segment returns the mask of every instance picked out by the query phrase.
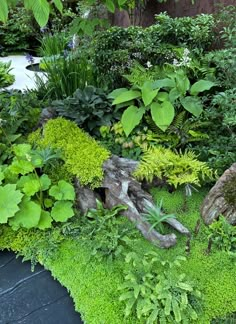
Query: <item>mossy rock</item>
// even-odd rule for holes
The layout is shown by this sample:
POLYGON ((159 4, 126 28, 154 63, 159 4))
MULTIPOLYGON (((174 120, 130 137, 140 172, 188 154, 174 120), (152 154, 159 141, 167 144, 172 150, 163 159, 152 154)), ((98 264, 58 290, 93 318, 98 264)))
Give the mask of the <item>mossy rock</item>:
POLYGON ((207 225, 211 224, 214 220, 218 219, 220 215, 224 216, 231 225, 236 225, 236 166, 235 162, 231 167, 224 172, 224 173, 218 180, 214 186, 210 191, 206 197, 201 207, 201 213, 204 223, 207 225))

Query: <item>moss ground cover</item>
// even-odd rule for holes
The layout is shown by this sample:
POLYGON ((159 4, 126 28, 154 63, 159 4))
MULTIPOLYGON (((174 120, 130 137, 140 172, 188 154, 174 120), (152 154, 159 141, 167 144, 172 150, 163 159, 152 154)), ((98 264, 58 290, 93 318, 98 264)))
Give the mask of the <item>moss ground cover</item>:
MULTIPOLYGON (((7 248, 24 255, 26 259, 32 258, 36 259, 52 272, 53 276, 59 280, 69 291, 74 301, 76 310, 81 313, 85 322, 90 324, 105 323, 142 323, 134 317, 123 319, 124 304, 118 301, 120 293, 117 288, 122 283, 125 264, 122 255, 111 263, 100 261, 91 256, 91 251, 84 245, 80 244, 80 238, 72 235, 65 236, 61 227, 57 227, 53 230, 41 232, 36 230, 13 232, 10 228, 4 227, 0 236, 0 249, 7 248)), ((172 260, 176 255, 186 255, 188 260, 183 264, 183 271, 189 279, 195 282, 203 297, 203 307, 199 322, 203 324, 210 323, 211 319, 223 316, 236 311, 236 298, 235 289, 236 285, 235 270, 235 265, 226 252, 213 250, 208 256, 205 251, 207 247, 207 229, 201 223, 199 234, 192 239, 190 253, 187 256, 185 251, 186 241, 185 237, 178 235, 178 242, 175 248, 164 250, 156 248, 142 238, 138 233, 128 248, 141 255, 150 250, 154 250, 167 260, 172 260)), ((183 194, 180 190, 170 194, 164 189, 154 189, 152 193, 157 201, 163 198, 163 206, 167 212, 174 212, 183 223, 193 231, 199 216, 199 207, 205 193, 203 189, 188 199, 183 213, 184 200, 183 194)))

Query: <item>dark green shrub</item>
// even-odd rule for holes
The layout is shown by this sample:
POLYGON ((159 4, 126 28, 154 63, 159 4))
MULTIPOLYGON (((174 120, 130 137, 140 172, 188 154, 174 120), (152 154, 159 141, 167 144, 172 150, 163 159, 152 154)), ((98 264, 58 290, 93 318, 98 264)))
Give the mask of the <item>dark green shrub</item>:
POLYGON ((200 117, 200 121, 207 122, 206 127, 202 128, 202 132, 208 133, 208 138, 200 145, 192 146, 195 151, 203 161, 207 161, 210 166, 215 169, 221 174, 236 161, 236 122, 235 118, 236 112, 235 100, 236 96, 236 88, 216 94, 213 98, 209 107, 203 113, 200 117))
POLYGON ((39 27, 36 23, 30 11, 28 11, 23 7, 17 6, 14 8, 10 9, 9 18, 5 24, 0 23, 0 42, 2 51, 1 55, 5 55, 6 52, 15 52, 24 51, 27 49, 31 49, 35 47, 38 43, 37 38, 39 34, 39 27))
POLYGON ((203 57, 202 64, 204 67, 213 68, 215 69, 215 76, 220 86, 223 90, 232 88, 236 87, 236 62, 235 58, 236 54, 236 48, 232 48, 230 49, 226 49, 214 51, 210 52, 203 57))
POLYGON ((95 88, 93 86, 89 86, 83 89, 85 90, 77 89, 72 96, 65 99, 52 102, 52 108, 56 111, 58 115, 69 119, 75 121, 77 125, 85 130, 91 134, 99 135, 99 127, 103 125, 110 126, 117 116, 118 119, 118 113, 115 113, 111 103, 113 101, 108 98, 105 92, 101 89, 95 88))
POLYGON ((117 27, 113 27, 103 32, 98 32, 92 45, 93 49, 93 60, 97 74, 106 85, 111 88, 118 87, 125 83, 122 74, 127 74, 132 66, 137 61, 146 67, 148 62, 153 65, 162 65, 165 63, 172 63, 174 59, 179 57, 176 47, 186 47, 195 52, 198 53, 208 49, 214 38, 213 30, 214 28, 214 20, 212 15, 201 15, 194 18, 187 17, 183 18, 171 18, 166 14, 161 14, 157 16, 157 24, 147 28, 135 27, 123 28, 117 27))
POLYGON ((10 69, 11 62, 7 63, 0 62, 0 88, 3 88, 9 86, 13 83, 15 79, 14 75, 10 74, 11 68, 10 69))

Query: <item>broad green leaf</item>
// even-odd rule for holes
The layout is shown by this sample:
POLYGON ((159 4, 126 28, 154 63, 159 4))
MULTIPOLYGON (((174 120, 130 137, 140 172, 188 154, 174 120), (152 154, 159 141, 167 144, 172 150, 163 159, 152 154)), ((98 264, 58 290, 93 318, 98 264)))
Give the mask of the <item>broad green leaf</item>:
POLYGON ((163 131, 165 131, 169 126, 173 120, 174 119, 175 111, 173 106, 170 102, 166 101, 160 104, 158 103, 152 103, 151 108, 151 112, 152 118, 157 126, 163 131))
POLYGON ((0 19, 2 22, 6 22, 8 17, 8 5, 7 0, 1 0, 0 3, 0 19))
POLYGON ((49 2, 48 4, 47 0, 33 0, 31 6, 31 8, 33 12, 33 14, 38 24, 42 27, 43 27, 47 24, 49 17, 50 9, 49 2))
POLYGON ((45 211, 42 210, 41 213, 40 219, 38 224, 37 227, 38 228, 42 230, 49 228, 51 228, 51 224, 53 220, 52 219, 49 212, 45 211))
POLYGON ((14 184, 8 184, 0 187, 0 223, 2 224, 7 223, 8 219, 9 218, 13 217, 20 208, 18 206, 22 199, 23 195, 20 191, 16 189, 16 185, 14 184))
POLYGON ((56 8, 57 8, 61 13, 63 9, 63 5, 61 1, 62 0, 53 0, 53 4, 54 3, 56 8))
POLYGON ((129 90, 126 88, 119 88, 114 90, 110 93, 109 92, 108 98, 110 99, 114 99, 118 97, 121 93, 126 92, 129 90))
POLYGON ((45 198, 47 199, 44 199, 44 206, 47 208, 49 208, 53 206, 53 200, 49 198, 45 198))
POLYGON ((153 82, 154 89, 155 88, 171 88, 175 87, 175 83, 174 80, 168 79, 170 78, 166 78, 164 79, 158 80, 153 82))
POLYGON ((178 287, 186 291, 190 291, 189 292, 193 291, 193 290, 192 286, 186 283, 180 282, 178 285, 178 287))
POLYGON ((179 92, 183 97, 189 89, 190 87, 190 82, 185 73, 181 70, 177 72, 176 75, 175 80, 176 78, 176 87, 179 92))
POLYGON ((40 184, 40 189, 43 191, 48 190, 51 184, 51 181, 49 177, 47 176, 49 175, 44 174, 39 178, 40 184))
POLYGON ((215 83, 207 80, 199 80, 199 81, 193 84, 190 90, 190 94, 193 95, 197 95, 198 93, 211 89, 214 85, 215 87, 215 83))
POLYGON ((145 82, 142 88, 141 89, 142 95, 142 99, 143 101, 145 106, 148 106, 153 100, 156 96, 159 90, 160 89, 157 89, 153 90, 152 83, 153 82, 145 82))
POLYGON ((126 136, 128 136, 137 125, 139 125, 140 121, 141 121, 143 116, 145 112, 145 107, 137 108, 139 107, 133 106, 129 106, 124 112, 122 116, 121 121, 126 136))
POLYGON ((9 166, 8 170, 14 174, 20 174, 24 175, 33 171, 34 169, 34 167, 30 161, 22 160, 14 160, 10 166, 9 166))
POLYGON ((164 91, 160 92, 159 91, 157 98, 158 100, 162 102, 167 101, 169 101, 169 94, 166 92, 162 92, 164 91))
POLYGON ((176 99, 178 99, 181 95, 177 88, 175 86, 169 93, 169 99, 171 103, 174 103, 176 99))
POLYGON ((203 110, 203 105, 202 107, 201 99, 197 97, 189 96, 186 97, 182 98, 181 97, 180 101, 184 108, 195 116, 198 117, 199 117, 203 110))
POLYGON ((126 0, 118 0, 118 4, 119 8, 123 8, 121 7, 128 1, 126 0))
POLYGON ((69 183, 63 180, 60 180, 57 185, 52 186, 49 191, 49 195, 53 197, 57 200, 72 200, 72 202, 75 198, 75 191, 73 186, 69 183))
POLYGON ((59 222, 63 222, 74 216, 74 211, 72 207, 73 205, 73 203, 68 201, 57 201, 54 205, 51 211, 51 216, 55 221, 59 222))
POLYGON ((30 153, 31 149, 31 145, 29 144, 17 144, 19 145, 14 145, 13 148, 13 152, 14 152, 16 156, 20 157, 24 157, 28 154, 30 153))
POLYGON ((22 189, 22 190, 26 195, 30 197, 31 196, 35 195, 36 193, 40 191, 40 183, 38 179, 30 179, 26 182, 25 183, 22 189))
POLYGON ((136 90, 128 90, 130 91, 126 91, 122 93, 117 97, 116 98, 113 102, 112 104, 114 105, 129 101, 134 99, 142 97, 141 96, 141 92, 136 90))
POLYGON ((106 6, 108 10, 109 11, 113 13, 115 12, 115 5, 113 1, 111 0, 106 0, 105 3, 106 6))
POLYGON ((23 200, 21 204, 20 205, 20 210, 16 213, 14 217, 9 220, 9 224, 13 227, 14 230, 20 229, 18 228, 23 227, 28 229, 33 228, 37 226, 39 222, 41 213, 41 208, 39 205, 32 201, 23 200))
POLYGON ((172 308, 174 313, 175 319, 175 320, 177 323, 181 322, 181 315, 179 306, 175 298, 172 300, 172 308))

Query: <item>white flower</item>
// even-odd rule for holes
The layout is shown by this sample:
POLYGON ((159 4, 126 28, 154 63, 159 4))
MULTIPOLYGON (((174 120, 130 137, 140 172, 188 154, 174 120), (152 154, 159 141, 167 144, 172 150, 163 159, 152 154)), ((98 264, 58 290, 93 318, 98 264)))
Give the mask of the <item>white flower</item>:
POLYGON ((146 64, 147 68, 151 68, 153 66, 150 61, 146 61, 148 62, 146 64))

